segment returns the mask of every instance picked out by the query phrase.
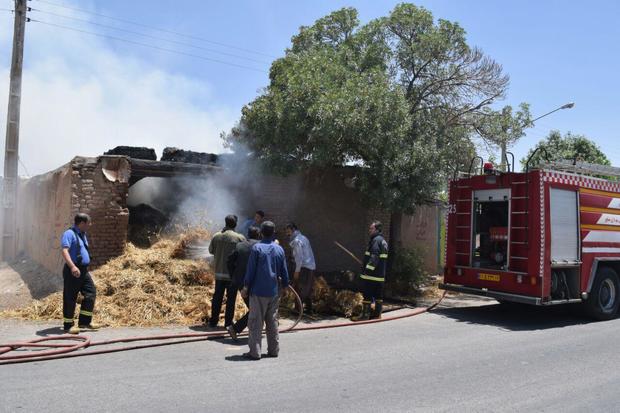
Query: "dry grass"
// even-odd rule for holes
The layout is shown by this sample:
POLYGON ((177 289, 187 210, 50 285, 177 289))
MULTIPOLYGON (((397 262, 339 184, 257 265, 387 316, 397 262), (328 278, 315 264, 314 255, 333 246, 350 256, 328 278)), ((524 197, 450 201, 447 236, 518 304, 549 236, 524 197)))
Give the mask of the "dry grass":
MULTIPOLYGON (((206 260, 187 259, 192 244, 208 242, 211 236, 208 231, 201 229, 192 229, 179 236, 159 240, 149 249, 140 249, 129 243, 123 255, 111 260, 105 265, 93 271, 92 275, 97 287, 97 298, 94 314, 95 321, 110 326, 160 326, 168 324, 193 325, 204 322, 211 312, 211 301, 214 290, 214 276, 206 260)), ((358 292, 330 290, 324 279, 320 277, 315 282, 313 302, 316 310, 321 313, 349 316, 361 307, 362 296, 358 292)), ((34 301, 24 308, 2 312, 0 316, 34 320, 62 320, 62 293, 55 293, 42 300, 34 301)), ((238 298, 236 303, 235 318, 242 316, 247 310, 242 300, 238 298)), ((286 296, 283 300, 284 305, 294 308, 293 296, 286 296)), ((223 316, 225 303, 221 311, 223 316)))
MULTIPOLYGON (((203 322, 210 314, 214 282, 212 271, 204 260, 175 259, 172 255, 186 239, 198 239, 207 233, 201 230, 189 232, 180 237, 160 240, 149 249, 140 249, 129 243, 123 255, 111 260, 105 265, 92 272, 98 291, 95 309, 95 321, 111 326, 156 326, 168 324, 176 324, 191 325, 203 322)), ((2 315, 32 320, 62 320, 62 293, 55 293, 42 300, 33 302, 28 307, 3 313, 2 315)), ((238 299, 235 313, 238 318, 247 311, 242 300, 238 299)))
MULTIPOLYGON (((329 315, 336 315, 348 317, 361 311, 363 297, 361 293, 345 290, 337 290, 330 288, 324 278, 319 276, 315 280, 313 288, 312 302, 313 310, 319 313, 329 315)), ((292 293, 287 292, 282 299, 282 305, 291 310, 295 309, 295 299, 292 293)))

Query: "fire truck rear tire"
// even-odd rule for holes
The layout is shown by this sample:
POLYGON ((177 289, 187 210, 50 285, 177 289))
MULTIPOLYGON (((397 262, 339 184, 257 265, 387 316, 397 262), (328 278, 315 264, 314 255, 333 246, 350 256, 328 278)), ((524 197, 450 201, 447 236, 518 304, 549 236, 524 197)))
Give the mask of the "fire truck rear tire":
POLYGON ((609 320, 616 317, 620 303, 620 282, 617 274, 611 267, 599 267, 590 295, 586 303, 586 310, 590 316, 598 320, 609 320))

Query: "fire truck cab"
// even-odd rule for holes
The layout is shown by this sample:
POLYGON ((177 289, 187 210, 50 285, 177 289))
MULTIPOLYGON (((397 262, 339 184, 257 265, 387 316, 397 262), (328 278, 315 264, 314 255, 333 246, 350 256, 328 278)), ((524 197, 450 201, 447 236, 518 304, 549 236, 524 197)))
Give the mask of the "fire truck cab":
POLYGON ((620 169, 580 162, 561 161, 547 163, 535 168, 527 167, 525 172, 501 172, 482 162, 479 175, 471 173, 449 182, 449 202, 446 229, 446 264, 441 289, 491 297, 500 301, 539 305, 551 305, 571 303, 584 303, 589 313, 597 319, 609 319, 616 316, 620 302, 620 182, 620 169))

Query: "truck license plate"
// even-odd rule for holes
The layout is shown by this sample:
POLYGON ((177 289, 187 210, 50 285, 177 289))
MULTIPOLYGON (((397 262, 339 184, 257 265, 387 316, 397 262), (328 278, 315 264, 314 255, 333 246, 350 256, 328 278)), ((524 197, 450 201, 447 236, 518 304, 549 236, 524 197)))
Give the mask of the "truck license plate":
POLYGON ((500 275, 496 274, 480 273, 478 275, 478 279, 481 280, 488 281, 499 282, 500 280, 500 275))

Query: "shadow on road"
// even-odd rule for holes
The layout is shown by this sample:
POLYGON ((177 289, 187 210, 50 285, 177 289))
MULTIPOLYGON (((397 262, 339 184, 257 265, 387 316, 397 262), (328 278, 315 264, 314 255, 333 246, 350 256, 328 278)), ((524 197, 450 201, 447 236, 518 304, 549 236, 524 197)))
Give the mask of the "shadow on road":
POLYGON ((584 315, 582 308, 578 305, 565 305, 549 307, 539 307, 526 305, 512 304, 508 305, 496 303, 482 306, 456 307, 446 308, 442 307, 435 309, 433 313, 462 322, 473 324, 491 325, 512 331, 526 331, 550 329, 590 323, 592 319, 584 315))
POLYGON ((62 327, 58 326, 59 327, 51 327, 36 331, 35 335, 39 336, 43 336, 58 335, 66 334, 65 333, 62 327))
POLYGON ((253 362, 258 361, 264 359, 269 359, 274 357, 271 357, 266 354, 262 354, 261 359, 256 359, 256 360, 248 358, 242 355, 234 355, 225 357, 225 360, 235 362, 253 362))

